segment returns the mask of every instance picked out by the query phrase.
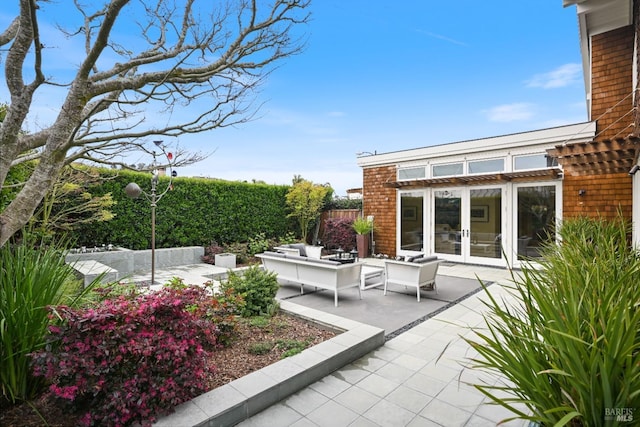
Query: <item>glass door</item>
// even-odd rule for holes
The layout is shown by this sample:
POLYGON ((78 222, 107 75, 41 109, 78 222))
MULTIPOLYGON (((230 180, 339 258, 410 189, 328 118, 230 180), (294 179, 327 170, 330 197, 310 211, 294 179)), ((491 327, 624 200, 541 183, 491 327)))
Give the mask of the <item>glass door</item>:
POLYGON ((433 219, 431 236, 433 243, 433 252, 441 257, 452 261, 465 262, 473 262, 489 265, 504 265, 502 242, 504 222, 503 207, 503 187, 474 187, 472 188, 453 188, 433 191, 433 219))
POLYGON ((433 252, 446 258, 455 261, 463 261, 462 255, 462 201, 463 189, 433 190, 433 217, 432 232, 433 252))
POLYGON ((491 188, 477 188, 469 189, 469 209, 468 238, 466 242, 468 246, 468 256, 467 261, 485 264, 502 264, 503 208, 502 188, 498 187, 491 188))

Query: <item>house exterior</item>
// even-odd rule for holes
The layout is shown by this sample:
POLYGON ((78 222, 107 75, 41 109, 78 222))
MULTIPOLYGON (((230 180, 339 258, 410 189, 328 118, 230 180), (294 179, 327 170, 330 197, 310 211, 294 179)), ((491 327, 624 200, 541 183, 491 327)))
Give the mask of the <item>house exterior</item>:
POLYGON ((528 132, 407 150, 358 156, 357 163, 363 170, 363 210, 365 216, 373 216, 375 224, 373 253, 394 256, 432 254, 451 261, 501 266, 518 266, 523 259, 538 256, 540 246, 550 239, 555 239, 554 227, 561 219, 582 216, 614 218, 619 212, 633 223, 633 241, 640 246, 640 173, 635 173, 639 166, 640 138, 640 111, 636 110, 638 72, 639 0, 563 0, 564 7, 575 5, 577 10, 589 122, 528 132))

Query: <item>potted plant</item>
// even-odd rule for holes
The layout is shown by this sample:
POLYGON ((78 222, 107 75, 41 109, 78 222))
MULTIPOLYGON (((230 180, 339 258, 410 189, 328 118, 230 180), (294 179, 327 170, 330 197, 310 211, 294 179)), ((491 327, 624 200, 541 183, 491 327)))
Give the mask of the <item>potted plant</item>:
POLYGON ((364 258, 368 255, 369 241, 369 236, 372 231, 374 227, 373 222, 366 218, 358 217, 353 221, 352 226, 356 234, 356 242, 358 253, 358 258, 364 258))

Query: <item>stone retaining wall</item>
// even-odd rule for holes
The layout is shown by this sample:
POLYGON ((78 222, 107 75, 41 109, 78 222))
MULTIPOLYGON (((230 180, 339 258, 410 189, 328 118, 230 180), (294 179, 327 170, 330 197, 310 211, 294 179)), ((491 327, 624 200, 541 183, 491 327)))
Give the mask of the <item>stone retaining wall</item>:
MULTIPOLYGON (((77 261, 96 261, 109 267, 117 272, 119 277, 124 277, 133 274, 138 274, 151 271, 151 250, 133 250, 118 248, 117 250, 87 253, 71 253, 66 256, 66 262, 72 264, 77 261)), ((155 255, 156 259, 155 266, 156 269, 162 269, 182 265, 197 264, 202 262, 201 258, 204 254, 204 247, 200 246, 190 246, 192 247, 169 248, 155 249, 155 255)))

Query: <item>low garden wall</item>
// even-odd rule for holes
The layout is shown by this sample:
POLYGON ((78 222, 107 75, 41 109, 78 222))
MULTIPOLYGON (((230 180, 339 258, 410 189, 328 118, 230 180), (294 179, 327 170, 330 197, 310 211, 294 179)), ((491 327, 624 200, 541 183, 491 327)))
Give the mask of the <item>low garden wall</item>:
MULTIPOLYGON (((67 263, 72 264, 79 261, 95 261, 108 267, 116 271, 120 278, 133 274, 137 274, 151 271, 151 250, 131 250, 123 248, 113 248, 115 250, 80 253, 71 253, 67 255, 65 259, 67 263)), ((160 269, 183 265, 202 263, 201 258, 204 254, 204 247, 200 246, 190 246, 188 247, 164 248, 155 250, 155 268, 160 269)))

